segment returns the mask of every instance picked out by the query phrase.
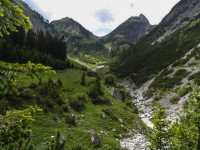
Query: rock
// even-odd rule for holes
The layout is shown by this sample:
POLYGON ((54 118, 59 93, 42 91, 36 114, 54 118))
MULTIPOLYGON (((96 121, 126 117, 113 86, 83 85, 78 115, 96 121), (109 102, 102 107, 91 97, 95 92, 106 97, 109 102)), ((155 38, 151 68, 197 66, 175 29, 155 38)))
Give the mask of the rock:
POLYGON ((98 146, 100 145, 100 142, 98 137, 95 131, 94 130, 90 130, 91 136, 91 140, 93 144, 93 145, 98 146))
POLYGON ((123 120, 121 119, 118 120, 120 121, 118 122, 123 123, 123 120))
POLYGON ((106 119, 106 115, 102 115, 102 118, 105 119, 106 119))
POLYGON ((114 90, 112 96, 119 99, 122 99, 123 95, 122 94, 118 88, 114 88, 114 90))

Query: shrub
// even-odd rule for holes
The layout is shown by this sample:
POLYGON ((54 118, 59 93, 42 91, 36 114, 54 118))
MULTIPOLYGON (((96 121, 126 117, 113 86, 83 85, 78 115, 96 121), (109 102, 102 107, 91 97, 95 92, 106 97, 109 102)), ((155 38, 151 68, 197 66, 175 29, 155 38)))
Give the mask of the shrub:
POLYGON ((91 87, 88 93, 88 95, 90 98, 94 98, 93 99, 98 97, 99 96, 103 96, 104 94, 103 90, 101 85, 100 78, 97 77, 97 78, 94 85, 91 87))
POLYGON ((99 96, 96 98, 92 98, 91 100, 93 104, 109 104, 110 100, 110 99, 104 96, 99 96))
POLYGON ((112 120, 118 120, 114 113, 113 112, 110 108, 105 108, 107 109, 103 109, 103 112, 107 114, 112 120))
POLYGON ((85 78, 86 74, 84 73, 83 72, 81 79, 81 85, 85 86, 86 84, 85 78))
POLYGON ((159 101, 161 98, 161 96, 155 96, 153 100, 154 101, 159 101))
POLYGON ((191 91, 192 91, 192 87, 186 87, 181 89, 177 92, 180 97, 183 97, 184 96, 191 91))
POLYGON ((200 78, 196 78, 198 79, 194 79, 194 83, 200 86, 200 78))
POLYGON ((57 80, 57 84, 61 86, 62 88, 63 85, 62 81, 63 80, 59 79, 57 80))
POLYGON ((87 74, 88 77, 96 77, 97 75, 97 73, 96 72, 88 71, 87 74))
POLYGON ((173 97, 170 99, 170 100, 172 104, 177 104, 180 98, 181 97, 177 95, 173 97))
POLYGON ((74 109, 76 110, 80 110, 84 108, 85 106, 86 96, 82 94, 79 94, 79 95, 71 97, 70 97, 69 101, 69 105, 74 109))
POLYGON ((116 84, 116 79, 115 75, 111 74, 107 74, 106 76, 105 74, 104 81, 106 85, 115 86, 116 84))
POLYGON ((65 122, 70 125, 76 125, 75 118, 76 120, 75 115, 69 114, 68 114, 66 115, 65 115, 64 119, 65 117, 65 122))
POLYGON ((192 80, 195 79, 200 78, 200 72, 196 72, 198 73, 193 74, 190 76, 189 76, 188 80, 192 80))
POLYGON ((132 109, 134 113, 138 114, 138 110, 133 101, 129 99, 126 99, 124 103, 125 105, 132 109))
POLYGON ((66 105, 62 105, 62 108, 64 112, 68 112, 69 110, 69 106, 65 104, 66 105))

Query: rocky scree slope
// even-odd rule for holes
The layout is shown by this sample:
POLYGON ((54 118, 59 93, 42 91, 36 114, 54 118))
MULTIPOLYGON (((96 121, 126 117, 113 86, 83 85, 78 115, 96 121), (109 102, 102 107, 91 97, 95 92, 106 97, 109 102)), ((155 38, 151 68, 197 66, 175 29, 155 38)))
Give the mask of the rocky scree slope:
MULTIPOLYGON (((153 112, 152 109, 152 105, 155 103, 160 103, 162 106, 170 108, 166 112, 168 116, 167 119, 172 121, 172 122, 179 118, 178 114, 183 115, 183 108, 187 105, 187 101, 190 99, 191 93, 194 89, 196 84, 200 85, 200 44, 199 44, 193 48, 186 53, 183 57, 177 60, 173 63, 164 69, 156 76, 142 85, 139 89, 135 87, 135 83, 131 83, 130 81, 122 81, 118 84, 122 85, 132 98, 133 101, 136 105, 139 111, 139 115, 143 121, 147 126, 152 128, 154 126, 151 122, 151 117, 153 112)), ((148 149, 146 145, 149 143, 145 139, 144 135, 140 134, 136 134, 132 137, 123 139, 120 142, 122 147, 126 147, 131 150, 134 149, 148 149)))

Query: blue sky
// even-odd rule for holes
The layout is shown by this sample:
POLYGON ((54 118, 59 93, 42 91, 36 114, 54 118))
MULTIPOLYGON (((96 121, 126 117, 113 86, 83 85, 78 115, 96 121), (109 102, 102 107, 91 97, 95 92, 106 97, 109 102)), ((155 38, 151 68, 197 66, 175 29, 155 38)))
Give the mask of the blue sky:
POLYGON ((158 24, 162 19, 171 9, 176 3, 181 0, 55 0, 22 0, 25 2, 33 9, 37 11, 47 19, 51 21, 60 19, 66 17, 72 18, 81 24, 87 29, 91 31, 94 34, 98 36, 103 36, 109 33, 113 30, 123 22, 132 16, 137 16, 142 13, 148 18, 151 24, 158 24))

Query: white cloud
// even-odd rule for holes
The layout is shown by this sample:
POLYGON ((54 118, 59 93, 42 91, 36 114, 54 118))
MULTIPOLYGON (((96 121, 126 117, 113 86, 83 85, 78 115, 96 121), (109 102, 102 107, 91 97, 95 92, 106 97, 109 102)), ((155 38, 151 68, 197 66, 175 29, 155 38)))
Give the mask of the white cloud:
MULTIPOLYGON (((60 19, 66 17, 72 18, 81 24, 87 29, 93 32, 101 28, 105 28, 114 29, 127 19, 132 16, 137 16, 142 13, 148 18, 151 24, 158 24, 161 20, 171 9, 179 0, 55 0, 31 0, 31 2, 34 3, 34 8, 48 19, 51 21, 60 19), (110 19, 103 18, 107 16, 102 15, 98 18, 96 14, 99 10, 107 10, 109 13, 107 17, 111 14, 112 19, 110 18, 113 21, 108 21, 110 19), (96 20, 101 19, 101 21, 96 20)), ((30 0, 23 0, 26 1, 30 5, 30 0)))

